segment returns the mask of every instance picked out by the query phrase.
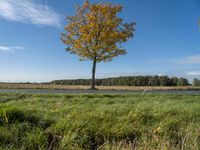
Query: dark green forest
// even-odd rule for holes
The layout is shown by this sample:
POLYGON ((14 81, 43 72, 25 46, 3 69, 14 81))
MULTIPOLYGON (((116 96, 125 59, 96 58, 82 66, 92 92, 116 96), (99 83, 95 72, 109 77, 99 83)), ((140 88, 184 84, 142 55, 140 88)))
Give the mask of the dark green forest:
POLYGON ((200 80, 195 78, 193 81, 193 86, 200 86, 200 80))
MULTIPOLYGON (((96 81, 95 81, 97 86, 186 86, 190 85, 187 79, 183 78, 174 77, 162 76, 124 76, 122 77, 116 77, 110 78, 96 79, 96 81)), ((61 85, 91 85, 91 79, 77 79, 75 80, 56 80, 51 82, 52 84, 61 85)))

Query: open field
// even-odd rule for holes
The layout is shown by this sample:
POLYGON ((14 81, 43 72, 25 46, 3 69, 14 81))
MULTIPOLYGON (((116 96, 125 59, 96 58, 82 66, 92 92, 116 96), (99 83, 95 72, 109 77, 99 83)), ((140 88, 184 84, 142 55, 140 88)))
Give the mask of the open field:
POLYGON ((27 149, 36 150, 40 149, 57 150, 74 150, 89 149, 110 150, 130 150, 136 148, 139 150, 171 149, 176 150, 200 150, 200 95, 166 95, 160 94, 154 95, 126 94, 120 95, 112 94, 98 94, 72 95, 54 94, 50 95, 46 94, 0 94, 0 150, 10 149, 14 150, 21 149, 27 149))
MULTIPOLYGON (((46 84, 36 84, 32 83, 30 84, 8 83, 0 83, 0 89, 48 89, 73 90, 86 90, 90 88, 90 86, 81 86, 73 85, 75 86, 68 85, 64 85, 46 84)), ((166 86, 162 87, 158 86, 96 86, 97 89, 102 90, 200 90, 200 85, 199 87, 189 86, 175 86, 177 87, 170 86, 166 86)))

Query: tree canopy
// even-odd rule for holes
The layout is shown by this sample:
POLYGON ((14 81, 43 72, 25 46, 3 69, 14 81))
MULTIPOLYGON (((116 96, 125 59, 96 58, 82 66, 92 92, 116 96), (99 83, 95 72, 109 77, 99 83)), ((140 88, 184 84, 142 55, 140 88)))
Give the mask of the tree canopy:
POLYGON ((66 50, 71 53, 80 56, 80 60, 85 60, 89 59, 92 60, 96 60, 96 62, 107 61, 111 61, 113 57, 126 54, 126 52, 120 45, 121 43, 126 42, 129 38, 133 36, 134 27, 134 23, 123 23, 123 19, 118 17, 117 14, 122 11, 122 6, 107 4, 109 3, 101 4, 97 3, 90 5, 87 0, 82 7, 77 7, 76 11, 76 15, 67 17, 68 25, 64 27, 66 32, 61 35, 61 38, 64 44, 68 46, 66 50))

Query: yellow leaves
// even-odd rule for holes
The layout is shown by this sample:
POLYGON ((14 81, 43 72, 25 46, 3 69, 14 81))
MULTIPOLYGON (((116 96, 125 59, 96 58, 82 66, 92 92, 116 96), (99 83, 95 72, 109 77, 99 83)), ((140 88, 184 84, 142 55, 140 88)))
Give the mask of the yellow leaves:
POLYGON ((82 47, 78 44, 76 44, 72 47, 75 49, 80 49, 82 47))
POLYGON ((85 34, 83 34, 81 38, 82 38, 82 39, 87 41, 87 40, 89 36, 85 34))
POLYGON ((101 5, 96 3, 97 4, 93 4, 90 8, 91 13, 92 12, 96 12, 100 10, 101 9, 101 5))
POLYGON ((81 41, 86 43, 90 43, 91 41, 90 40, 90 36, 87 34, 82 34, 80 38, 81 41))
POLYGON ((80 31, 78 32, 85 34, 83 33, 87 33, 87 31, 86 27, 80 26, 78 30, 80 31))
POLYGON ((96 21, 96 20, 95 16, 91 15, 92 14, 87 14, 86 17, 88 22, 92 22, 96 21))
POLYGON ((122 8, 122 6, 116 5, 115 6, 111 8, 114 8, 112 9, 114 13, 119 12, 121 12, 122 8))
POLYGON ((81 45, 80 39, 76 39, 78 40, 74 40, 73 47, 75 49, 81 49, 82 47, 82 43, 81 45))

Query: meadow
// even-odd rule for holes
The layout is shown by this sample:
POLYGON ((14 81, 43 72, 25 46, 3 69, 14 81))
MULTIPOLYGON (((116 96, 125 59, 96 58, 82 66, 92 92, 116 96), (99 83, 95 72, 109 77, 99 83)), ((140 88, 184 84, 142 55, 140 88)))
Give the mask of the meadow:
POLYGON ((177 150, 200 150, 200 95, 187 95, 147 94, 79 94, 75 95, 55 94, 5 94, 0 94, 0 149, 5 150, 63 150, 88 150, 92 149, 105 150, 129 150, 133 149, 142 150, 166 150, 170 149, 177 150))

